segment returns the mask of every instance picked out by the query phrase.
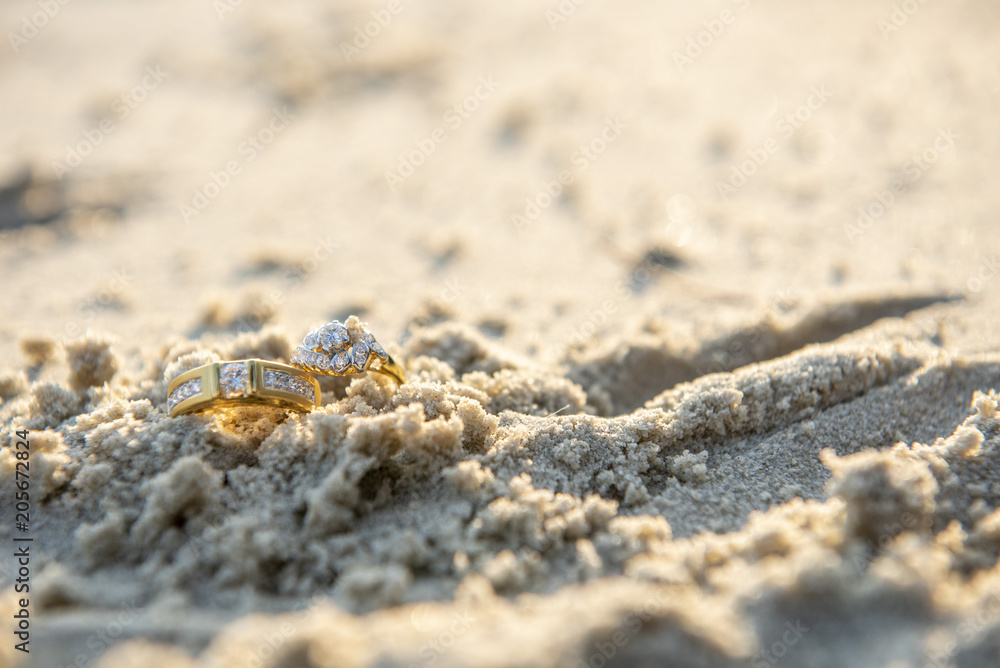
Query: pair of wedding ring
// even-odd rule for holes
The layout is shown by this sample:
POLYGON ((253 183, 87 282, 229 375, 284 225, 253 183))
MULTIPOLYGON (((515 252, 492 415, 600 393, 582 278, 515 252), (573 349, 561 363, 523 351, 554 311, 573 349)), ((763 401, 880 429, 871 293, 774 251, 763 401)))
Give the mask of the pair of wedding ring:
POLYGON ((267 405, 287 409, 308 412, 320 404, 320 386, 314 375, 349 376, 371 371, 390 377, 398 384, 405 383, 405 374, 402 368, 383 348, 357 317, 351 316, 343 323, 335 320, 309 332, 291 356, 290 365, 259 359, 252 359, 210 363, 187 371, 175 377, 168 386, 168 410, 171 417, 202 410, 249 405, 267 405))

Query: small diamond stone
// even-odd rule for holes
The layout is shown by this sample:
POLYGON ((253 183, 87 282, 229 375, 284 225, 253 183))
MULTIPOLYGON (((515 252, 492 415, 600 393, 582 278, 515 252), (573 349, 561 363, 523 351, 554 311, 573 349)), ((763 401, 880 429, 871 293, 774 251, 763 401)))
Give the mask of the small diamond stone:
POLYGON ((375 338, 368 330, 364 330, 362 334, 362 339, 368 347, 371 352, 373 353, 383 361, 388 360, 388 355, 381 345, 377 342, 375 338))
POLYGON ((264 380, 265 387, 292 393, 301 396, 310 400, 314 400, 315 396, 314 386, 305 380, 283 372, 269 369, 265 371, 264 380))
POLYGON ((368 346, 362 342, 356 342, 353 347, 352 352, 352 365, 360 371, 364 370, 368 359, 369 351, 368 346))
POLYGON ((320 330, 317 329, 310 332, 305 336, 302 343, 303 347, 311 349, 317 349, 320 345, 320 330))
POLYGON ((176 405, 191 397, 201 393, 202 389, 201 378, 193 378, 181 384, 172 391, 168 397, 168 410, 172 410, 176 405))
POLYGON ((383 361, 387 361, 389 356, 388 355, 382 346, 373 339, 369 344, 369 346, 372 352, 383 361))
POLYGON ((293 352, 290 358, 290 363, 294 365, 303 363, 304 359, 305 349, 302 347, 298 347, 293 352))
POLYGON ((299 346, 293 353, 290 360, 290 364, 306 367, 313 367, 323 369, 328 368, 329 362, 327 356, 321 353, 315 352, 299 346))
POLYGON ((331 365, 332 369, 337 373, 342 373, 346 371, 351 364, 351 358, 347 352, 339 352, 332 358, 331 365))
POLYGON ((244 363, 228 363, 220 366, 219 378, 220 390, 220 395, 225 398, 236 398, 246 396, 248 384, 248 376, 246 367, 244 363))

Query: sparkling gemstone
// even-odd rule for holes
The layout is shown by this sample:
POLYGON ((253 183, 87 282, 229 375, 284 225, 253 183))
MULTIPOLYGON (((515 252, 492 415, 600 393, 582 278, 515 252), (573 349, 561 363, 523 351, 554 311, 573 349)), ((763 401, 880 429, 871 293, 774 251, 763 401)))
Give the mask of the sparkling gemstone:
POLYGON ((266 370, 264 377, 264 384, 266 388, 276 389, 298 395, 311 400, 315 400, 315 392, 312 384, 301 378, 280 371, 272 370, 266 370))
POLYGON ((318 369, 325 371, 330 369, 331 360, 327 355, 316 353, 314 356, 314 361, 313 366, 318 369))
POLYGON ((342 373, 346 371, 351 364, 352 360, 346 351, 338 352, 332 359, 331 366, 336 373, 342 373))
POLYGON ((318 353, 300 347, 293 356, 292 361, 294 363, 306 367, 312 367, 317 360, 318 353))
POLYGON ((373 340, 369 345, 372 352, 383 361, 388 360, 388 355, 380 344, 373 340))
POLYGON ((319 339, 323 348, 328 351, 338 351, 343 350, 350 339, 348 331, 339 321, 334 321, 320 328, 319 339))
POLYGON ((171 392, 168 397, 168 410, 172 410, 176 405, 193 396, 200 394, 202 390, 201 378, 194 378, 182 383, 171 392))
POLYGON ((244 363, 228 363, 221 365, 219 375, 220 395, 225 398, 234 398, 246 396, 249 380, 246 367, 244 363))
POLYGON ((352 365, 360 371, 364 369, 368 360, 369 350, 367 345, 363 342, 356 342, 353 347, 352 352, 352 365))
POLYGON ((302 343, 303 347, 311 349, 317 349, 320 345, 320 330, 318 329, 310 332, 305 336, 302 343))
POLYGON ((269 370, 265 370, 264 379, 264 383, 265 387, 281 389, 286 381, 287 374, 268 369, 269 370))
POLYGON ((370 351, 383 360, 388 360, 388 355, 381 345, 376 341, 374 336, 367 330, 363 330, 362 339, 368 346, 370 351))

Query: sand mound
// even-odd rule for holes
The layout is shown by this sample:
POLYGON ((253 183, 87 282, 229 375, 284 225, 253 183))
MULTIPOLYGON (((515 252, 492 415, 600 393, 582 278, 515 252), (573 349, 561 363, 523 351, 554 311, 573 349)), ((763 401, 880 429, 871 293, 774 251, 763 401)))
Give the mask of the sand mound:
MULTIPOLYGON (((406 347, 415 378, 400 389, 372 378, 356 378, 341 397, 310 414, 284 416, 260 409, 166 418, 165 378, 217 353, 196 347, 179 362, 148 360, 153 377, 116 384, 116 358, 102 338, 68 345, 69 381, 25 386, 3 405, 4 422, 34 430, 34 483, 44 498, 36 529, 44 554, 37 603, 50 635, 71 634, 77 610, 116 610, 124 600, 141 610, 126 635, 169 636, 200 659, 169 654, 177 665, 234 665, 258 655, 266 666, 409 665, 437 652, 453 665, 562 665, 611 651, 622 665, 637 665, 668 650, 684 665, 736 666, 782 651, 843 661, 845 642, 861 657, 912 661, 957 641, 962 657, 989 650, 1000 629, 992 608, 1000 598, 995 566, 1000 546, 997 395, 990 389, 1000 371, 998 358, 953 358, 919 328, 890 319, 835 342, 813 345, 783 357, 678 384, 627 415, 609 418, 588 414, 588 394, 557 371, 526 371, 510 354, 453 325, 418 330, 406 347), (550 642, 519 642, 514 653, 500 652, 530 627, 550 642), (182 604, 198 610, 198 633, 178 610, 182 604), (992 614, 969 638, 961 622, 992 614), (319 595, 322 600, 303 611, 303 601, 319 595), (254 610, 268 614, 231 621, 254 610)), ((108 653, 101 666, 129 666, 161 650, 138 643, 108 653)), ((243 335, 232 347, 244 352, 278 347, 275 333, 243 335)), ((0 463, 9 487, 14 458, 4 449, 0 463)))

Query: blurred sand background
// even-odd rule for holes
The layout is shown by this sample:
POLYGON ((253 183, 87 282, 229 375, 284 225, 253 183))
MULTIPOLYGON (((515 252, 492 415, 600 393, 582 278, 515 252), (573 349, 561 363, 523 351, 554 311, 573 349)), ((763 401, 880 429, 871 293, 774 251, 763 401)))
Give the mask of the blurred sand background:
MULTIPOLYGON (((0 271, 5 319, 0 324, 4 445, 14 424, 38 431, 36 650, 26 665, 179 666, 758 666, 1000 666, 1000 477, 996 409, 1000 300, 1000 195, 993 176, 1000 157, 1000 6, 990 2, 514 2, 494 3, 185 1, 4 2, 0 15, 7 43, 0 53, 0 271), (284 359, 308 328, 356 313, 412 373, 406 390, 368 380, 324 383, 326 407, 279 423, 262 414, 165 418, 166 379, 204 360, 251 355, 284 359), (121 614, 125 600, 139 609, 111 643, 86 641, 121 614)), ((12 465, 5 448, 4 493, 12 499, 12 465)))

